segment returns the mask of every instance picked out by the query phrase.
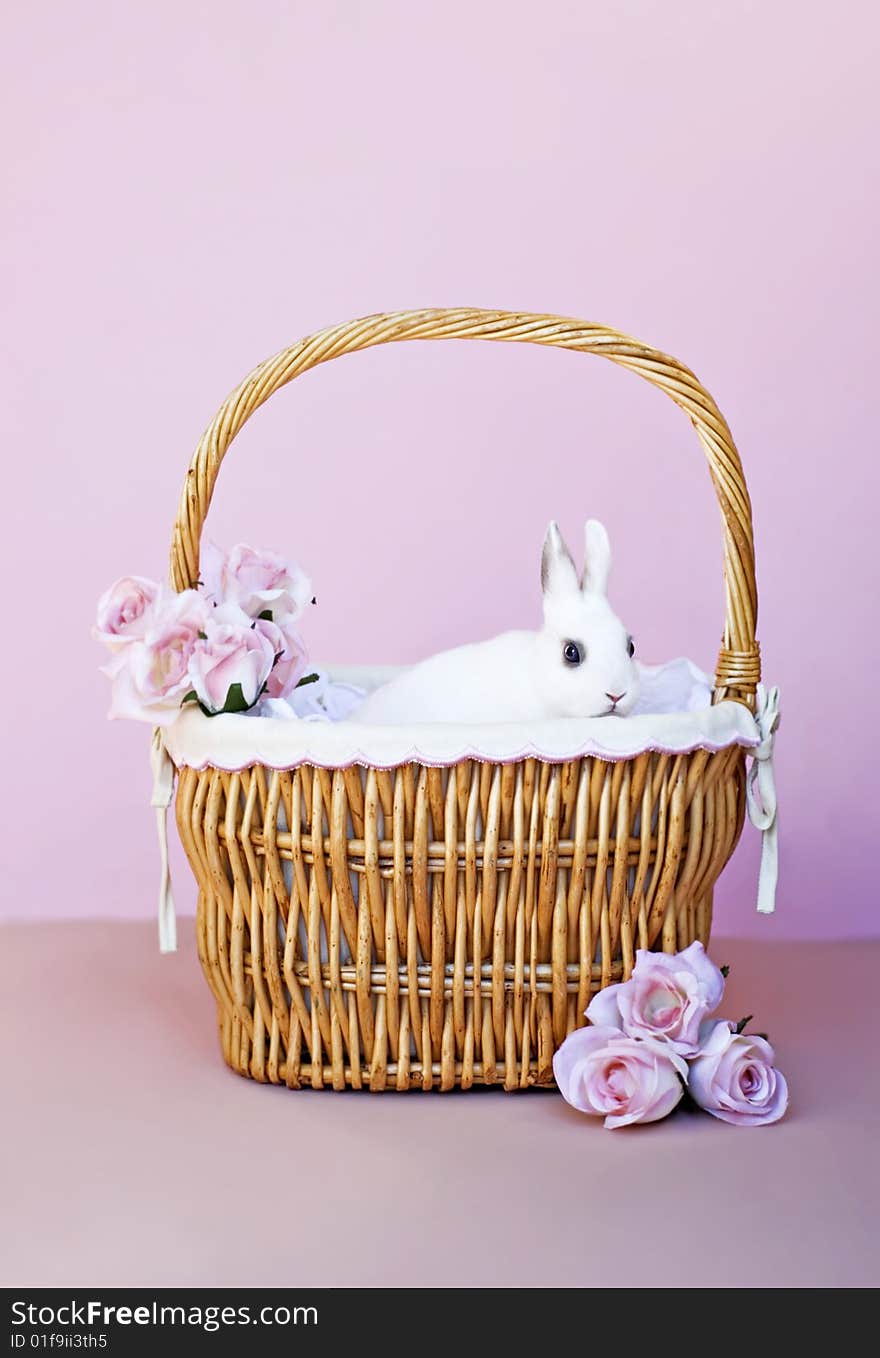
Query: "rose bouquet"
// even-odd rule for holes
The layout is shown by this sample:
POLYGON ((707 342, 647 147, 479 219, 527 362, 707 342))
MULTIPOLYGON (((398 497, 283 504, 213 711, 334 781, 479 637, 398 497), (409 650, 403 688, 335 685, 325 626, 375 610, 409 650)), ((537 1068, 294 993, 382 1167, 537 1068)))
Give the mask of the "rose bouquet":
POLYGON ((736 1023, 710 1017, 723 998, 726 970, 715 967, 698 941, 674 955, 639 950, 630 979, 599 991, 585 1011, 592 1026, 572 1032, 554 1055, 553 1065, 555 1078, 565 1101, 586 1114, 604 1117, 607 1129, 663 1119, 685 1100, 724 1121, 741 1126, 762 1126, 778 1121, 786 1111, 789 1096, 784 1076, 774 1066, 775 1054, 766 1037, 745 1032, 750 1017, 736 1023))
POLYGON ((104 670, 112 682, 111 717, 133 717, 160 726, 171 724, 183 704, 196 703, 207 716, 253 709, 262 697, 284 698, 317 676, 306 674, 309 656, 295 625, 312 596, 311 582, 299 567, 273 554, 239 544, 226 553, 210 544, 203 553, 203 577, 197 588, 176 592, 143 577, 129 576, 116 581, 99 600, 95 637, 109 647, 112 658, 104 670))

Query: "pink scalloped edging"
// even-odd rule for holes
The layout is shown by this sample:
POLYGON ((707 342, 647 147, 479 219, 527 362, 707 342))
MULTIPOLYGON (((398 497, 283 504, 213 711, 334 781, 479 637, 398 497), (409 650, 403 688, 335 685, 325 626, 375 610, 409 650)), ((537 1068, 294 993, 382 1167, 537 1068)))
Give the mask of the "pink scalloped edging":
POLYGON ((225 764, 216 759, 193 762, 186 759, 174 760, 177 766, 202 771, 207 768, 215 768, 229 773, 260 766, 277 771, 289 771, 304 764, 329 771, 357 766, 389 770, 411 763, 417 763, 427 767, 442 768, 450 767, 466 759, 484 763, 508 765, 530 758, 543 763, 561 763, 584 757, 593 757, 605 762, 615 763, 631 760, 643 753, 655 753, 673 756, 702 749, 714 754, 735 745, 752 749, 760 743, 759 737, 736 736, 732 739, 718 743, 707 740, 692 742, 676 747, 652 743, 634 752, 611 752, 595 746, 575 748, 572 752, 548 754, 527 746, 503 758, 488 756, 468 747, 453 756, 442 759, 427 758, 415 748, 391 762, 371 760, 359 751, 343 762, 328 762, 306 754, 290 763, 275 763, 265 759, 255 758, 232 764, 225 764))

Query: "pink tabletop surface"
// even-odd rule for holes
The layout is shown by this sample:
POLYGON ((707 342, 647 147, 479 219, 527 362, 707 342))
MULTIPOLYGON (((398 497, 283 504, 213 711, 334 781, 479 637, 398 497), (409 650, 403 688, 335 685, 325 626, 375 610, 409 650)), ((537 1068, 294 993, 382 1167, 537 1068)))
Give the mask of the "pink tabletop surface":
POLYGON ((184 921, 181 953, 160 959, 151 923, 5 925, 0 934, 5 979, 0 998, 5 1059, 0 1282, 8 1286, 214 1285, 509 1286, 866 1286, 878 1283, 876 1136, 879 1085, 873 1024, 880 943, 773 944, 717 939, 712 956, 732 965, 726 1011, 757 1014, 755 1027, 768 1029, 793 1092, 787 1120, 765 1130, 737 1130, 700 1115, 679 1115, 662 1124, 613 1134, 569 1109, 555 1092, 408 1095, 287 1091, 242 1080, 224 1068, 216 1041, 212 1000, 198 968, 190 921, 184 921))

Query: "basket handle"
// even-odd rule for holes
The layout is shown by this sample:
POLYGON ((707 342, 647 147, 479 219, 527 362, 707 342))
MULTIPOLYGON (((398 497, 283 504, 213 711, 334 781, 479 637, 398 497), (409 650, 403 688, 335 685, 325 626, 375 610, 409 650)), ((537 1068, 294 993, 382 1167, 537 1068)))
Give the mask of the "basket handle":
POLYGON ((716 670, 716 700, 732 697, 752 707, 760 672, 760 656, 755 636, 757 603, 751 506, 740 459, 728 427, 715 402, 691 371, 675 359, 609 327, 556 316, 466 308, 411 311, 375 315, 331 327, 305 338, 260 364, 228 397, 201 438, 185 480, 172 542, 170 568, 172 585, 180 591, 198 580, 200 539, 219 469, 229 446, 246 421, 274 392, 310 368, 344 354, 402 340, 473 339, 525 342, 595 353, 627 368, 666 393, 688 415, 706 454, 723 521, 726 619, 716 670))

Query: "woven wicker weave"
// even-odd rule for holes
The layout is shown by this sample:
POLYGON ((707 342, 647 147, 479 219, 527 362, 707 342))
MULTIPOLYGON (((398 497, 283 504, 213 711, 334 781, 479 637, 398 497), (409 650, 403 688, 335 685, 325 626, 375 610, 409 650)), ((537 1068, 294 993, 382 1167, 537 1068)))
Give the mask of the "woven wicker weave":
MULTIPOLYGON (((498 1083, 508 1090, 552 1083, 552 1051, 582 1019, 591 992, 629 975, 637 946, 673 951, 710 934, 713 885, 737 843, 744 816, 744 751, 736 747, 674 756, 649 753, 611 764, 590 756, 555 765, 528 759, 504 765, 465 760, 448 770, 410 764, 391 771, 368 767, 180 771, 176 804, 178 828, 199 886, 197 928, 200 959, 217 1003, 224 1058, 238 1073, 292 1087, 439 1089, 498 1083)), ((275 391, 311 367, 346 353, 401 340, 458 338, 529 342, 598 354, 633 371, 668 394, 689 416, 705 452, 723 518, 726 616, 714 695, 751 705, 760 675, 751 508, 739 458, 723 415, 693 374, 676 360, 606 327, 550 316, 457 308, 379 315, 333 327, 301 341, 260 365, 223 404, 196 450, 184 487, 172 544, 171 579, 178 590, 198 579, 200 536, 221 462, 241 426, 275 391)))

